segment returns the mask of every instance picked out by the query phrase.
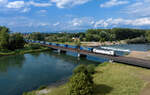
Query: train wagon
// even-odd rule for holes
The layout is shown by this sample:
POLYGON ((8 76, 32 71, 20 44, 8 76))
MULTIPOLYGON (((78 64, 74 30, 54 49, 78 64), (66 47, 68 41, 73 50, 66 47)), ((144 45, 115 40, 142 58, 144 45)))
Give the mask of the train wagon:
POLYGON ((89 47, 84 47, 80 46, 80 50, 84 50, 87 51, 92 52, 93 48, 89 47))
POLYGON ((70 48, 77 49, 78 47, 77 46, 69 45, 68 44, 68 48, 70 48))
POLYGON ((46 45, 49 45, 49 42, 45 42, 46 45))
POLYGON ((40 41, 36 41, 35 43, 40 43, 40 41))
POLYGON ((51 45, 55 46, 59 46, 59 44, 55 43, 51 43, 51 45))
POLYGON ((96 49, 94 47, 93 52, 96 53, 107 55, 115 56, 115 51, 106 50, 96 49))
POLYGON ((44 44, 44 41, 40 41, 40 44, 44 44))
POLYGON ((64 47, 67 48, 69 46, 66 44, 59 44, 60 47, 64 47))

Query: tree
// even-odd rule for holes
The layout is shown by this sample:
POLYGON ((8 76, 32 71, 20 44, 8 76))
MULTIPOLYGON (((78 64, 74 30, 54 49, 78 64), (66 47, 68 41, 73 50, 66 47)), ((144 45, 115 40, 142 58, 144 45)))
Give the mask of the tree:
POLYGON ((31 40, 32 39, 35 40, 39 40, 43 41, 44 39, 44 34, 37 32, 33 33, 30 35, 31 40))
POLYGON ((9 41, 9 34, 8 33, 9 29, 5 27, 1 27, 0 32, 0 49, 8 49, 9 44, 8 39, 9 41))
POLYGON ((93 85, 90 81, 88 77, 85 73, 81 72, 79 73, 78 73, 72 76, 70 80, 69 81, 69 91, 68 95, 92 95, 93 93, 93 85))
POLYGON ((78 49, 79 49, 81 45, 80 39, 75 39, 75 46, 76 44, 78 49))
POLYGON ((87 69, 86 65, 85 65, 82 64, 78 66, 74 69, 73 74, 76 74, 82 72, 86 74, 86 76, 88 72, 87 69))
POLYGON ((150 41, 150 31, 147 31, 146 34, 146 38, 149 43, 150 41))
POLYGON ((93 83, 93 79, 92 75, 94 72, 93 68, 94 69, 96 69, 92 66, 94 65, 89 65, 87 66, 82 64, 78 66, 74 69, 73 73, 74 75, 82 72, 83 73, 87 76, 89 81, 91 82, 89 83, 93 83))
POLYGON ((15 33, 17 34, 13 34, 10 36, 9 43, 9 48, 12 50, 25 48, 24 47, 25 42, 23 36, 19 33, 15 33))

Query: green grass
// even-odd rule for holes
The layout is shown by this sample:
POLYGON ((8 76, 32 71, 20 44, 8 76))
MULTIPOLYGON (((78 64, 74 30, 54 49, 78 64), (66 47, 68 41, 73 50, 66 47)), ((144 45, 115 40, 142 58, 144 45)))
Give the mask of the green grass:
MULTIPOLYGON (((96 67, 96 72, 93 76, 94 78, 94 82, 95 86, 94 95, 139 95, 139 93, 144 87, 148 82, 145 80, 143 79, 150 76, 150 70, 145 69, 131 66, 120 64, 104 63, 96 67)), ((48 88, 52 91, 45 95, 66 95, 67 91, 67 84, 65 84, 58 87, 48 88)), ((36 95, 35 92, 37 91, 34 91, 27 94, 25 95, 36 95)))

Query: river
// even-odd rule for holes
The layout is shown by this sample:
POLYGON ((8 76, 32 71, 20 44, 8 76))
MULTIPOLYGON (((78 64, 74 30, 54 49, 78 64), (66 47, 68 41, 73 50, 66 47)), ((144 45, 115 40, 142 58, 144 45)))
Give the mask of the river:
POLYGON ((76 54, 69 52, 71 53, 63 54, 59 54, 56 52, 40 52, 42 53, 37 53, 20 55, 10 56, 0 57, 0 95, 22 95, 23 92, 32 91, 30 90, 37 89, 39 86, 44 85, 50 85, 56 83, 56 82, 67 78, 72 75, 72 72, 75 67, 80 64, 99 64, 101 60, 101 62, 107 61, 107 59, 99 59, 94 57, 88 56, 87 59, 78 59, 77 57, 73 57, 77 55, 76 54), (97 62, 95 61, 93 60, 97 60, 97 62))

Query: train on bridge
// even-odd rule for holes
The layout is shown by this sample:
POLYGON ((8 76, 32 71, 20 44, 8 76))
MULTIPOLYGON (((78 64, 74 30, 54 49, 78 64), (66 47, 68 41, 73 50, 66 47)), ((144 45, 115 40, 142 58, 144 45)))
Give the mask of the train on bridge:
POLYGON ((38 41, 30 40, 26 40, 26 42, 33 43, 38 43, 44 45, 48 45, 60 47, 67 48, 75 49, 82 50, 95 53, 100 54, 106 55, 115 56, 117 55, 115 51, 114 50, 110 50, 100 49, 89 47, 78 46, 74 45, 60 44, 54 43, 43 41, 38 41))

